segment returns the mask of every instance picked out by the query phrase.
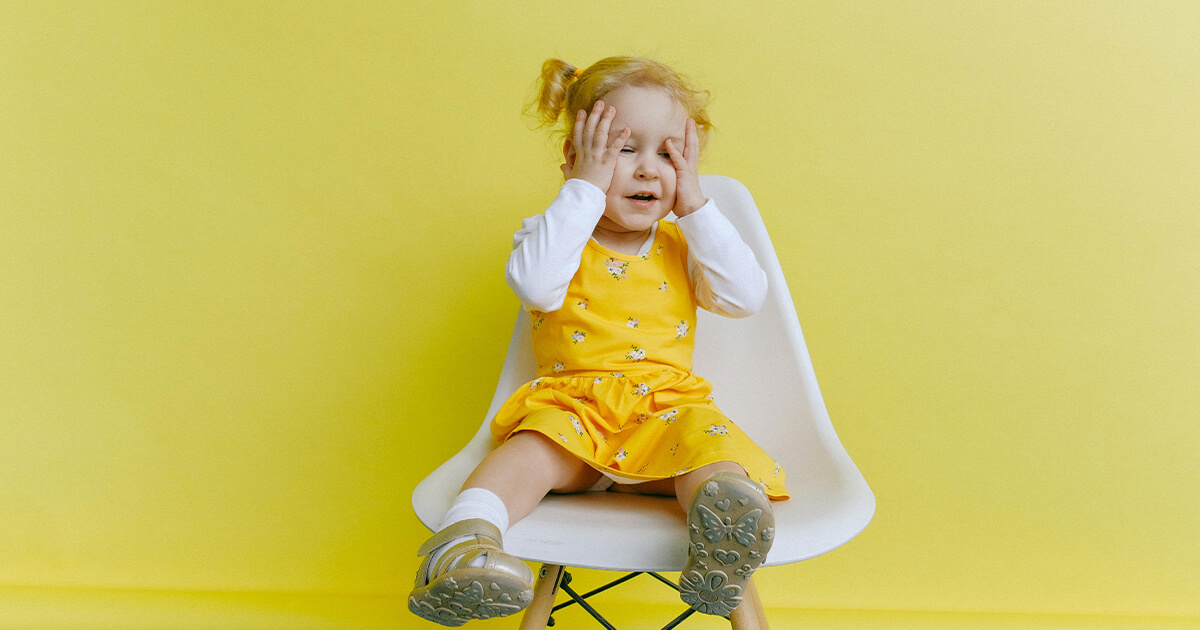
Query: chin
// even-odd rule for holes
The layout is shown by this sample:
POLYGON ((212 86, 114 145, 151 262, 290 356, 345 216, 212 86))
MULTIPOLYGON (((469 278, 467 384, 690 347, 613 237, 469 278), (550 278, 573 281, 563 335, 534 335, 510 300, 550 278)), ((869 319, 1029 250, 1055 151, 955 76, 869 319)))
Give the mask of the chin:
POLYGON ((614 225, 620 227, 622 230, 630 232, 638 232, 648 230, 666 215, 661 216, 654 216, 640 217, 636 219, 618 222, 614 222, 614 225))

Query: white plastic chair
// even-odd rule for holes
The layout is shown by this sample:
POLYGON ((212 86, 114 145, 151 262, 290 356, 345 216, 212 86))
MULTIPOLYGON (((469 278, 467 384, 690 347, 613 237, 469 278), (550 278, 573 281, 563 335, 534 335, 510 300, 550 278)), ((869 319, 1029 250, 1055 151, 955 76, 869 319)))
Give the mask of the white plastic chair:
MULTIPOLYGON (((790 501, 773 503, 777 535, 763 566, 776 566, 810 559, 847 543, 865 528, 875 513, 875 496, 839 441, 823 402, 792 300, 766 229, 749 191, 734 178, 702 174, 700 187, 737 229, 768 276, 769 292, 763 309, 748 318, 730 319, 699 310, 694 358, 695 372, 712 383, 717 406, 785 468, 790 501)), ((534 601, 527 610, 522 628, 544 628, 564 567, 640 572, 681 571, 685 564, 688 544, 684 515, 674 498, 607 492, 595 492, 569 495, 548 495, 530 515, 513 525, 504 536, 504 550, 527 561, 544 564, 534 601)), ((412 503, 419 520, 431 530, 437 527, 471 471, 498 444, 488 431, 491 418, 517 388, 535 378, 536 364, 531 346, 529 312, 520 310, 493 402, 473 440, 416 486, 412 503)))

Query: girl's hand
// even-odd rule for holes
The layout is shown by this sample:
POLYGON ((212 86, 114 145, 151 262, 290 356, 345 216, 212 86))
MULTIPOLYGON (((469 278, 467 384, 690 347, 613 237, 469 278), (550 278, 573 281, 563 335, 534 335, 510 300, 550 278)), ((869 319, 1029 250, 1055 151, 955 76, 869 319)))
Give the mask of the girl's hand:
POLYGON ((609 144, 608 139, 610 124, 616 113, 615 107, 605 105, 602 100, 597 100, 590 114, 584 110, 579 110, 572 134, 572 145, 574 149, 574 161, 560 166, 567 179, 578 178, 593 184, 607 193, 612 180, 619 153, 632 132, 627 127, 609 144))
POLYGON ((683 217, 696 211, 707 203, 698 181, 699 141, 695 121, 689 117, 686 123, 684 145, 682 154, 675 148, 670 139, 666 140, 666 147, 676 172, 676 193, 673 211, 677 217, 683 217))

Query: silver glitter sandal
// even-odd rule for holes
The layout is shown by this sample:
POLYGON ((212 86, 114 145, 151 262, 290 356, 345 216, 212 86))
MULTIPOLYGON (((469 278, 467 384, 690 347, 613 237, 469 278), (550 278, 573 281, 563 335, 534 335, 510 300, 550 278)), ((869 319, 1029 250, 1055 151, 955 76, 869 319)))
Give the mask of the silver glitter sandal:
POLYGON ((407 604, 411 612, 429 621, 447 626, 460 626, 470 620, 507 616, 522 611, 532 599, 533 571, 519 559, 503 552, 500 532, 494 525, 484 519, 469 519, 451 525, 437 533, 423 544, 418 551, 418 556, 427 556, 419 569, 407 604), (446 543, 462 536, 473 538, 451 546, 439 559, 436 566, 431 566, 432 552, 446 543), (469 567, 472 560, 485 555, 484 567, 469 567))
POLYGON ((770 503, 760 486, 742 475, 723 471, 716 473, 700 486, 691 500, 687 518, 690 542, 689 559, 680 577, 680 599, 699 612, 727 617, 741 602, 745 586, 753 573, 764 561, 774 537, 774 518, 770 503))

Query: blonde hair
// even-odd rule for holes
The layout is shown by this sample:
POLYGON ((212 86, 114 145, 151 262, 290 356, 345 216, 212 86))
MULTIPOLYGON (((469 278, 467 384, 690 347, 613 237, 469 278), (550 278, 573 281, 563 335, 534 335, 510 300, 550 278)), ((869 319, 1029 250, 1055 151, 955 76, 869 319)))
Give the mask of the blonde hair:
POLYGON ((696 89, 689 79, 664 64, 647 58, 617 56, 603 59, 582 71, 561 59, 549 59, 544 62, 537 84, 537 97, 526 107, 526 113, 538 117, 541 127, 554 127, 561 122, 561 127, 554 131, 560 144, 571 137, 576 119, 575 114, 580 110, 590 111, 595 102, 611 91, 623 86, 656 87, 664 90, 677 101, 695 122, 701 148, 706 146, 708 134, 713 127, 706 110, 709 99, 709 91, 696 89))

